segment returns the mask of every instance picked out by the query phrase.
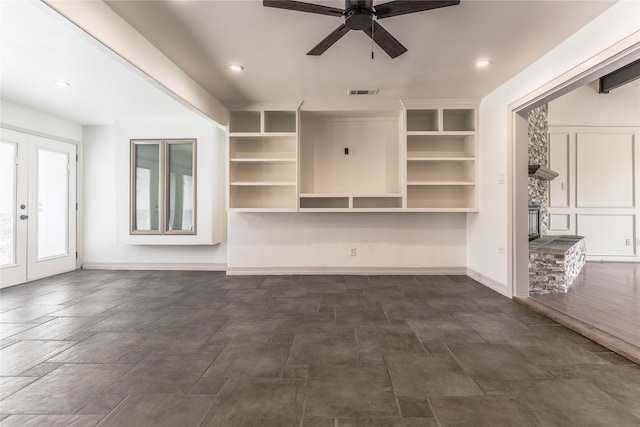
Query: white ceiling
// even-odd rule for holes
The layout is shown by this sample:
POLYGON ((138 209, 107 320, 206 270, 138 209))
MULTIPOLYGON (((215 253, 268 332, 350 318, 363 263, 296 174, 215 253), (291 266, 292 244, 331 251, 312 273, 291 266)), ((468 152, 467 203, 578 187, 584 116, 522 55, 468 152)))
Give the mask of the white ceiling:
MULTIPOLYGON (((350 32, 319 57, 306 56, 307 52, 341 23, 341 18, 262 7, 262 1, 249 0, 229 1, 106 1, 110 7, 126 20, 205 89, 227 106, 256 102, 299 102, 305 100, 339 100, 345 97, 347 89, 381 89, 378 98, 399 99, 443 98, 481 98, 551 49, 612 5, 613 0, 498 1, 464 0, 457 6, 380 20, 381 24, 408 48, 408 52, 393 60, 375 45, 375 59, 371 60, 371 41, 361 32, 350 32), (493 62, 488 69, 478 70, 473 65, 479 57, 487 57, 493 62), (230 63, 241 63, 246 69, 240 75, 227 70, 230 63)), ((41 4, 0 1, 2 30, 0 87, 2 99, 84 124, 106 124, 118 119, 181 117, 192 113, 114 57, 89 37, 41 4), (68 81, 73 85, 64 91, 51 83, 56 80, 68 81)), ((343 8, 343 1, 314 2, 343 8)))
POLYGON ((23 106, 77 123, 88 125, 99 125, 112 124, 115 120, 181 118, 193 117, 192 111, 161 91, 137 72, 132 71, 126 63, 112 54, 76 27, 39 2, 0 0, 0 46, 1 50, 0 73, 0 93, 2 100, 23 106), (55 86, 54 81, 64 81, 72 84, 67 89, 55 86))

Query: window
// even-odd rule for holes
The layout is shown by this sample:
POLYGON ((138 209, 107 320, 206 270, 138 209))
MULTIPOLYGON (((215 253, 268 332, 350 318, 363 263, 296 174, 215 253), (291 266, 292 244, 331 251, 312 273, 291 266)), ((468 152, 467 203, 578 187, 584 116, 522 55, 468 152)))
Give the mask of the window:
POLYGON ((130 230, 131 234, 196 234, 196 139, 155 139, 153 140, 131 140, 131 201, 130 230))

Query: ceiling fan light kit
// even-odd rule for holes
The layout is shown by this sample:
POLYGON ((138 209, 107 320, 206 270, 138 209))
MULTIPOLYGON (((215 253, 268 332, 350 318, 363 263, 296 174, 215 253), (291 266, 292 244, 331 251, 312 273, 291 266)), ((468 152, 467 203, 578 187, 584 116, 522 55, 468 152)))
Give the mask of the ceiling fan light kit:
POLYGON ((395 16, 451 6, 458 5, 461 0, 396 0, 374 6, 372 0, 345 0, 345 8, 341 9, 320 5, 296 1, 280 0, 263 0, 263 6, 332 16, 343 17, 344 22, 306 54, 317 56, 323 53, 347 33, 352 30, 360 30, 365 33, 392 58, 402 55, 408 50, 376 21, 377 20, 395 16))

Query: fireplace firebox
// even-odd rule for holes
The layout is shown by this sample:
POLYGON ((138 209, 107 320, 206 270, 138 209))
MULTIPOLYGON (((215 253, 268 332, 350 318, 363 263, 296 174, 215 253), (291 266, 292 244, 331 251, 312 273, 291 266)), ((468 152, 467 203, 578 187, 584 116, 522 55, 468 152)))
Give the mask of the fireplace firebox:
POLYGON ((528 211, 529 236, 529 241, 531 241, 540 238, 540 222, 541 218, 540 213, 540 204, 533 204, 529 206, 528 211))

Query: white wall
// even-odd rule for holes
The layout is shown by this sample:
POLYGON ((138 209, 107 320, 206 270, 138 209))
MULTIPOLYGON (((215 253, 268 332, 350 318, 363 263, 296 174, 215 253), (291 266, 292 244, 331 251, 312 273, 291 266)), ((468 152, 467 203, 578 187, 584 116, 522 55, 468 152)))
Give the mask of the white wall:
POLYGON ((0 101, 0 124, 1 126, 28 133, 60 139, 70 142, 79 143, 82 139, 82 125, 74 123, 33 110, 14 104, 4 101, 0 101))
POLYGON ((233 213, 229 214, 229 273, 261 273, 372 273, 464 273, 465 260, 465 214, 413 213, 233 213), (356 248, 356 256, 350 256, 350 248, 356 248))
POLYGON ((467 223, 467 265, 473 275, 505 295, 511 294, 508 284, 509 265, 507 255, 500 253, 500 248, 508 248, 508 213, 510 209, 507 186, 498 183, 498 174, 506 174, 508 170, 509 142, 509 105, 547 84, 627 37, 640 31, 640 1, 622 1, 613 6, 540 59, 481 100, 480 113, 480 133, 479 154, 482 167, 480 173, 480 214, 469 215, 467 223))
POLYGON ((598 94, 598 81, 592 82, 558 98, 549 103, 549 110, 548 121, 550 126, 640 126, 640 79, 615 89, 608 94, 598 94))
POLYGON ((224 242, 226 223, 224 212, 224 148, 225 140, 223 131, 204 119, 198 118, 191 121, 153 121, 117 122, 115 126, 89 126, 84 128, 84 165, 85 199, 84 264, 87 268, 217 269, 224 268, 227 260, 226 245, 203 244, 211 239, 198 239, 199 246, 176 245, 175 237, 192 237, 188 236, 152 236, 158 239, 174 240, 172 246, 131 244, 128 233, 129 175, 129 138, 198 138, 198 233, 213 235, 215 232, 224 242))

